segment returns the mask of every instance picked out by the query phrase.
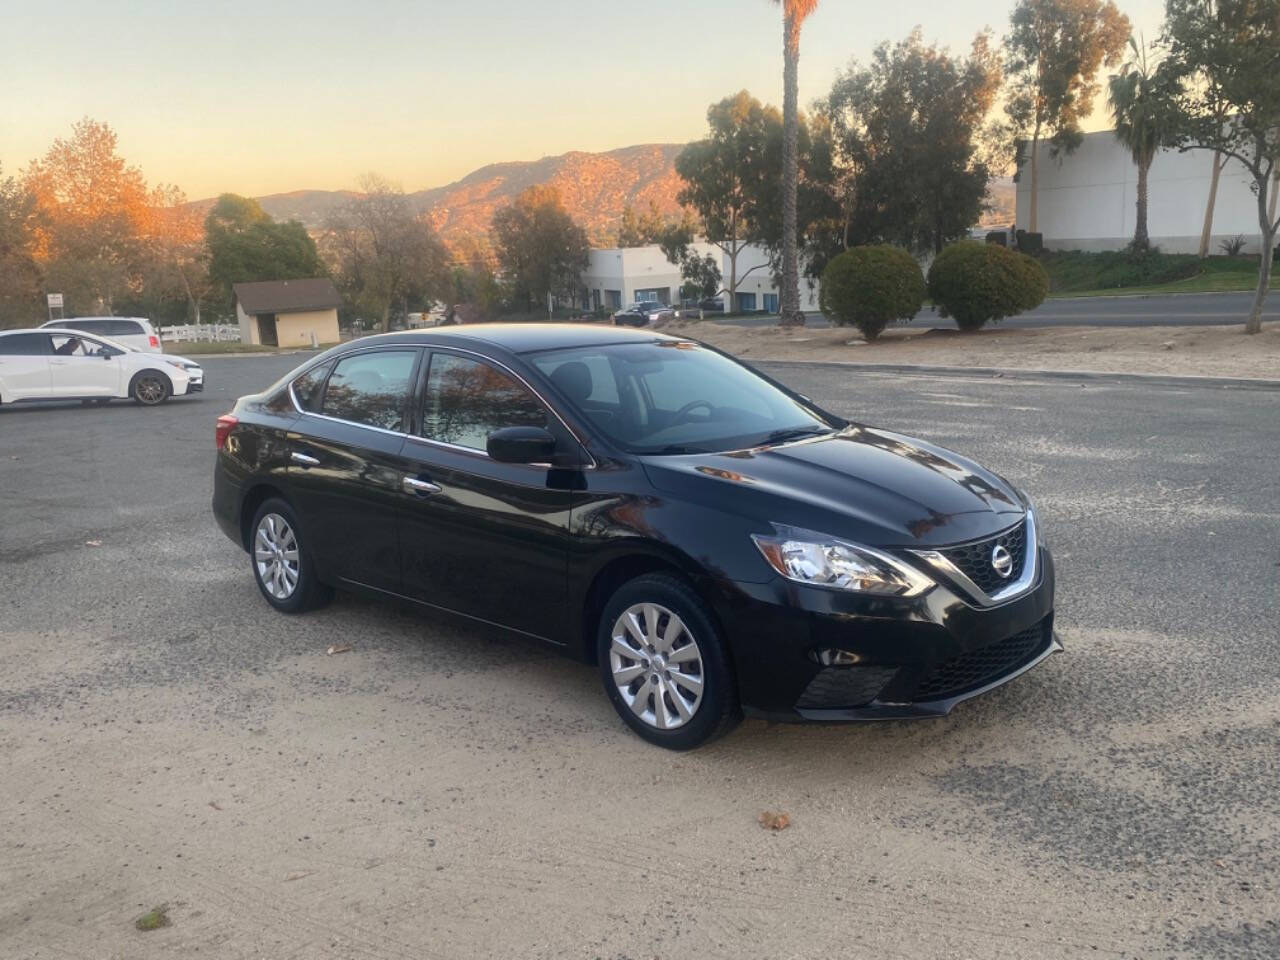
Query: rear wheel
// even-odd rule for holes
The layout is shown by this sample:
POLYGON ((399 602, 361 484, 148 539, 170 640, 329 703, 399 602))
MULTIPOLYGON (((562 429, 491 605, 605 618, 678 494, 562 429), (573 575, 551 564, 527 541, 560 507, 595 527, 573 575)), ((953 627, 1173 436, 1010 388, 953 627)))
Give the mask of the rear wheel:
POLYGON ((597 649, 602 683, 619 716, 640 736, 656 745, 675 750, 691 749, 720 736, 736 725, 741 716, 735 684, 722 641, 707 605, 685 581, 666 574, 647 574, 621 586, 607 604, 598 627, 597 649))
POLYGON ((254 577, 264 598, 279 612, 298 613, 323 605, 332 597, 332 590, 317 579, 308 549, 300 534, 296 514, 284 499, 270 498, 261 504, 254 517, 249 548, 254 577))
POLYGON ((135 375, 130 385, 130 395, 137 403, 148 406, 162 404, 172 393, 172 384, 168 377, 159 371, 151 370, 145 370, 135 375))

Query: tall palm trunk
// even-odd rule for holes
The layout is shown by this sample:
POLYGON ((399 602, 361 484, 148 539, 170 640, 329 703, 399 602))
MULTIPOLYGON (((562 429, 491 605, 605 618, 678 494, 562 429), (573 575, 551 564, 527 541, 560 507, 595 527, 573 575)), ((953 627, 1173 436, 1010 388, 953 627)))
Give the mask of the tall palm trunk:
POLYGON ((1136 252, 1146 252, 1150 247, 1148 228, 1148 176, 1153 157, 1145 156, 1140 159, 1138 163, 1135 230, 1131 248, 1136 252))
POLYGON ((784 118, 783 167, 782 287, 779 324, 783 326, 804 326, 805 318, 800 309, 799 292, 797 202, 798 164, 798 71, 800 20, 794 5, 784 2, 784 88, 783 111, 784 118))
POLYGON ((1218 187, 1221 172, 1225 164, 1225 160, 1218 151, 1214 151, 1212 158, 1212 165, 1210 191, 1207 201, 1198 254, 1202 260, 1208 257, 1211 238, 1218 187))
POLYGON ((1038 148, 1040 136, 1041 122, 1039 117, 1037 116, 1031 144, 1030 164, 1031 174, 1030 203, 1028 229, 1029 234, 1038 232, 1038 148))

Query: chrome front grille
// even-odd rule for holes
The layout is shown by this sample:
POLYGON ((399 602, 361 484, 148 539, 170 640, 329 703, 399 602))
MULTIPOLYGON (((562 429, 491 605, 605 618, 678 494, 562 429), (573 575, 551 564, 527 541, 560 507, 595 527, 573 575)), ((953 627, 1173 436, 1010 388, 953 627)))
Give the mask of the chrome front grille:
POLYGON ((1020 521, 1017 525, 993 537, 967 544, 937 550, 975 585, 988 595, 993 594, 1009 583, 1016 581, 1022 572, 1027 553, 1025 521, 1020 521), (1011 566, 1007 576, 1002 576, 993 565, 993 553, 997 546, 1005 547, 1011 558, 1011 566))

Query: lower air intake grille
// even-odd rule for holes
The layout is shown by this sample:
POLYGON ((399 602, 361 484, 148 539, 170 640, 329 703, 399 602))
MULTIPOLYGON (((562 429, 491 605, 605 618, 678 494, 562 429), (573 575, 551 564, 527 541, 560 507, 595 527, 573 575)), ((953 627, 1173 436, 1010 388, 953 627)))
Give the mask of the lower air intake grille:
POLYGON ((1031 628, 982 648, 958 656, 939 665, 919 682, 911 697, 912 701, 930 701, 956 695, 984 685, 1021 667, 1044 649, 1048 642, 1046 624, 1042 622, 1031 628))

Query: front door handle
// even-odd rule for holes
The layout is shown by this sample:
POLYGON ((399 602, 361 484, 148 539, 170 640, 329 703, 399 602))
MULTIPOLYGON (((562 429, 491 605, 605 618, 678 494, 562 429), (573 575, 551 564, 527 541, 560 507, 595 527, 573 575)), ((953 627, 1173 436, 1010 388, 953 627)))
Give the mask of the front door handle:
POLYGON ((290 456, 292 461, 307 468, 319 465, 320 462, 318 458, 298 452, 292 452, 290 456))
POLYGON ((405 492, 420 496, 424 496, 440 492, 442 488, 440 486, 429 481, 423 480, 410 476, 405 476, 402 482, 402 486, 405 492))

